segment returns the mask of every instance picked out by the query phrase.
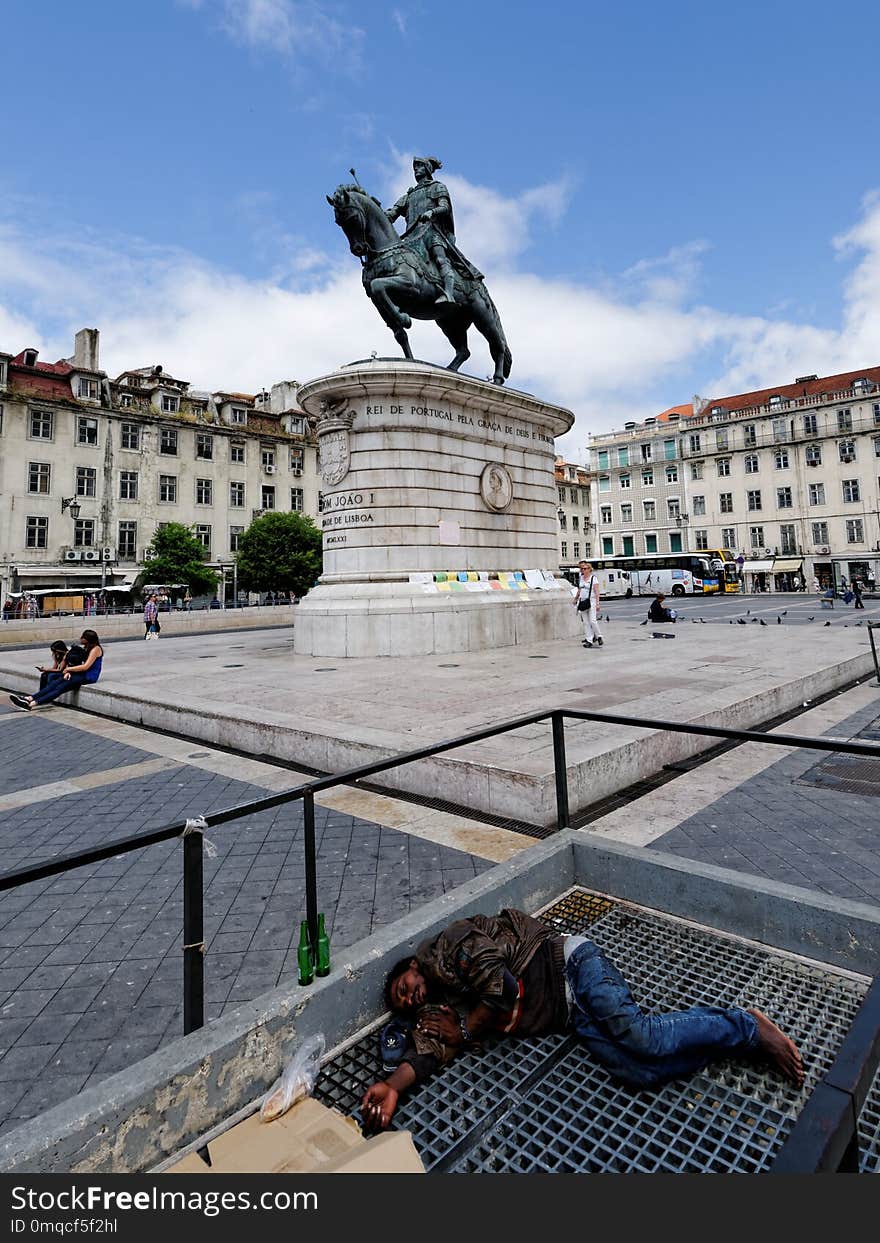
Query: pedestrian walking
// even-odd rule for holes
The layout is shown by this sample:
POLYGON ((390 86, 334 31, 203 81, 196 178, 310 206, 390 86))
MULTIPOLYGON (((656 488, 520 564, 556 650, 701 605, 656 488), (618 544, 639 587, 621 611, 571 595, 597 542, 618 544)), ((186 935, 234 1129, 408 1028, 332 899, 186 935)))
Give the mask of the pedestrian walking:
POLYGON ((145 604, 143 617, 145 628, 144 639, 158 638, 161 632, 161 627, 158 618, 159 609, 156 595, 152 594, 145 604))
POLYGON ((602 647, 604 641, 598 626, 600 597, 598 581, 595 576, 592 565, 586 561, 581 561, 578 566, 579 574, 577 593, 573 602, 579 613, 584 633, 583 646, 591 650, 596 645, 602 647))
POLYGON ((863 602, 861 584, 859 580, 854 579, 852 583, 852 593, 854 597, 854 610, 859 609, 864 609, 865 607, 863 602))

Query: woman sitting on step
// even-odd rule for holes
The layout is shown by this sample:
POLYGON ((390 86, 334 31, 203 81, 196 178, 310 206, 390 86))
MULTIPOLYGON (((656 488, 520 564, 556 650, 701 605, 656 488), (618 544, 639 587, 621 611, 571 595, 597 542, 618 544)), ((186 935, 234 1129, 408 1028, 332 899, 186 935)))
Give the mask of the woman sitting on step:
POLYGON ((82 685, 98 682, 102 667, 103 651, 95 630, 88 629, 83 631, 80 640, 85 652, 85 658, 82 664, 67 665, 61 677, 56 677, 50 680, 47 685, 33 696, 17 695, 10 696, 11 701, 16 708, 28 711, 42 706, 56 699, 60 696, 82 685))

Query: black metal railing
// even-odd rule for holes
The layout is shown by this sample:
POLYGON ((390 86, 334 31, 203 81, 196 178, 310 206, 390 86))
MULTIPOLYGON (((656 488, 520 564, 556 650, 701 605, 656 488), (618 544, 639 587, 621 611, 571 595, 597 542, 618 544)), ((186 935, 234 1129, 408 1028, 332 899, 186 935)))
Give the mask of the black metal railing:
MULTIPOLYGON (((721 739, 868 757, 880 762, 880 744, 719 727, 564 708, 537 712, 335 774, 308 781, 295 788, 204 816, 195 830, 192 821, 180 822, 0 874, 1 892, 169 840, 183 838, 183 953, 184 1031, 187 1035, 204 1024, 203 831, 302 799, 307 923, 313 945, 318 941, 318 897, 315 828, 315 798, 316 794, 541 722, 550 721, 554 766, 557 830, 570 827, 565 735, 565 720, 582 721, 721 739)), ((831 1068, 809 1098, 772 1169, 805 1172, 858 1169, 858 1113, 880 1063, 880 975, 873 982, 831 1068)))

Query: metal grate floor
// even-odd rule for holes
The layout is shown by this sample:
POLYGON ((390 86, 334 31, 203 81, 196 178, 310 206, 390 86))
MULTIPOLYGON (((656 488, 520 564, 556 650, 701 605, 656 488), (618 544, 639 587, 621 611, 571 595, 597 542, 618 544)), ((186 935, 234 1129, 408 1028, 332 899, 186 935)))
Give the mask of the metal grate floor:
MULTIPOLYGON (((560 932, 587 934, 612 955, 645 1008, 667 1010, 699 1003, 757 1005, 793 1037, 803 1053, 808 1080, 800 1093, 763 1065, 741 1061, 719 1062, 697 1075, 654 1092, 633 1094, 614 1084, 571 1035, 517 1041, 493 1039, 458 1059, 404 1100, 395 1117, 395 1127, 410 1130, 427 1170, 437 1172, 758 1172, 766 1170, 786 1138, 810 1090, 830 1065, 866 990, 862 981, 599 895, 574 890, 540 916, 560 932)), ((324 1067, 314 1095, 345 1113, 357 1114, 364 1088, 381 1075, 376 1036, 376 1025, 324 1067)), ((859 1120, 863 1170, 880 1172, 880 1086, 876 1080, 859 1120)))

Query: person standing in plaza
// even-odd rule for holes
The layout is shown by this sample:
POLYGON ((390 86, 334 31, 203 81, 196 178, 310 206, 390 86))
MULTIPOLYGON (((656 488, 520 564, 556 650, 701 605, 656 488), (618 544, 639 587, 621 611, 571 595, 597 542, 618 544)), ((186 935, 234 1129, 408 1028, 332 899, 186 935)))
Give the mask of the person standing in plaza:
POLYGON ((852 579, 852 593, 854 597, 854 610, 865 608, 862 597, 862 590, 860 581, 857 579, 852 579))
POLYGON ((151 594, 144 607, 144 612, 143 617, 145 628, 144 638, 148 639, 152 633, 157 638, 162 630, 158 619, 158 606, 156 594, 151 594))
POLYGON ((586 561, 581 561, 578 566, 579 572, 577 594, 573 602, 579 613, 584 633, 583 646, 590 649, 595 645, 603 646, 603 640, 598 624, 600 596, 598 581, 595 576, 592 565, 586 561))

